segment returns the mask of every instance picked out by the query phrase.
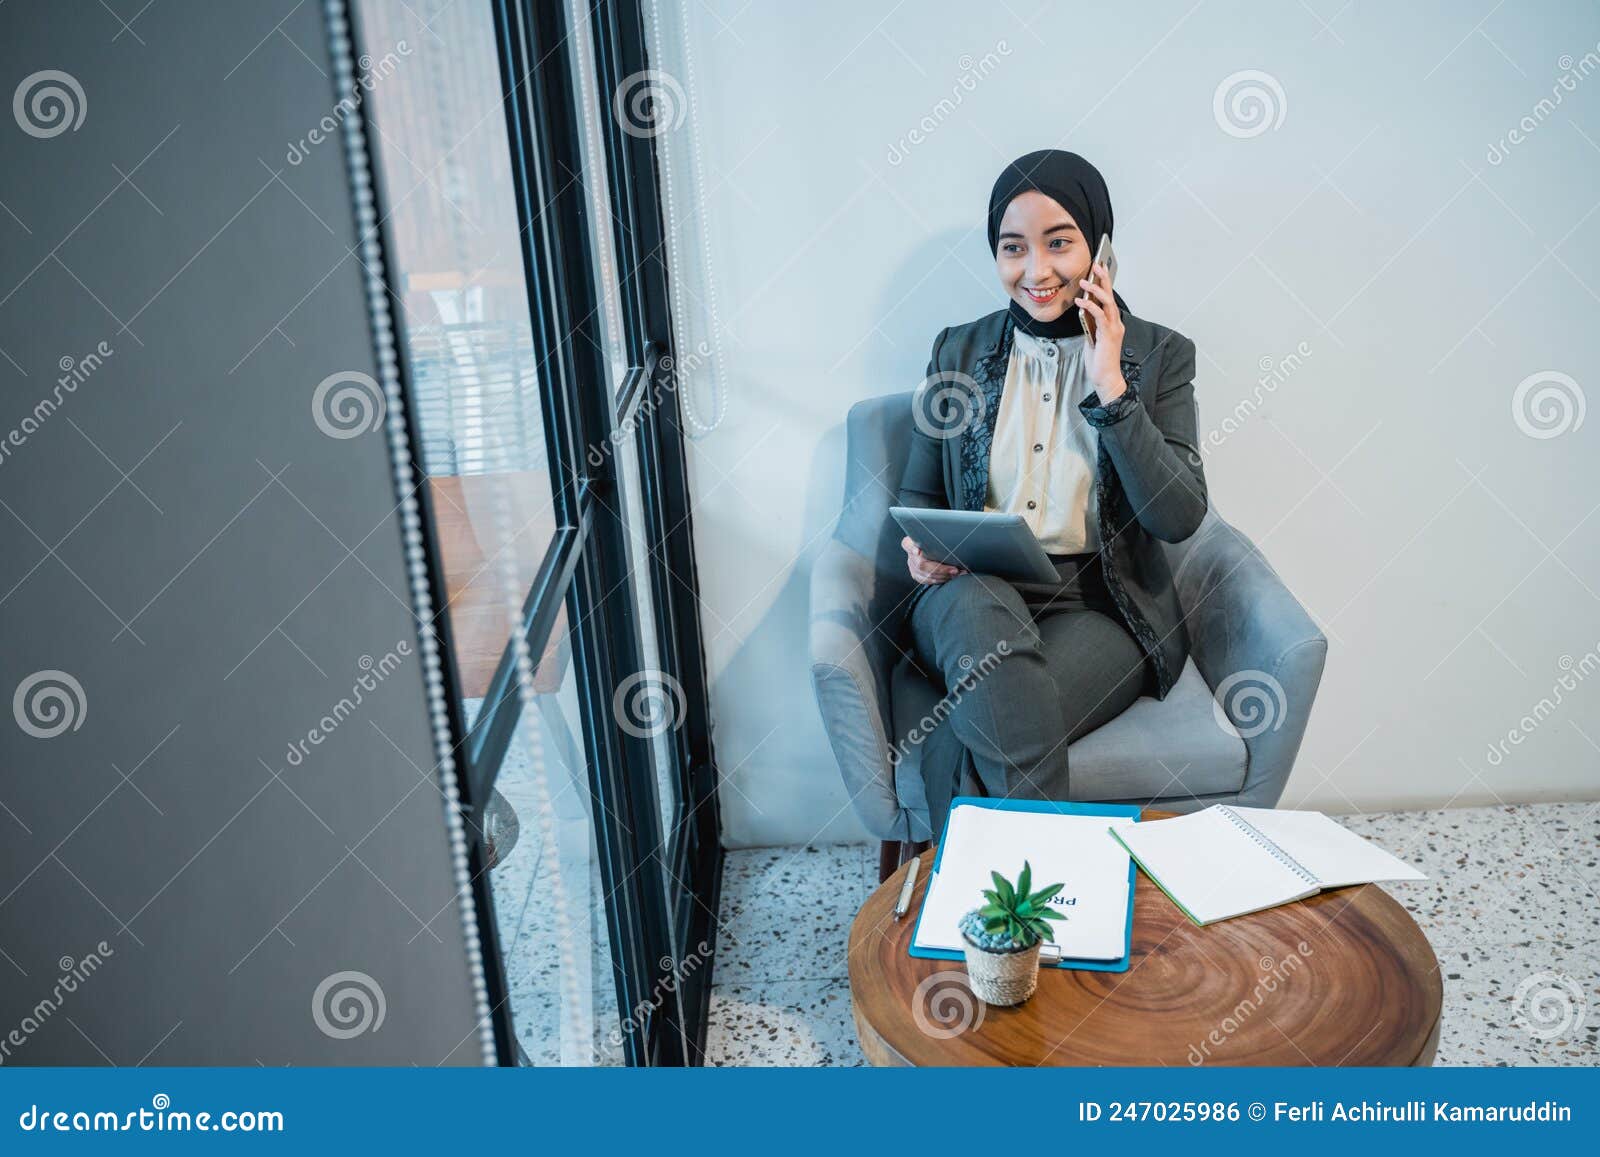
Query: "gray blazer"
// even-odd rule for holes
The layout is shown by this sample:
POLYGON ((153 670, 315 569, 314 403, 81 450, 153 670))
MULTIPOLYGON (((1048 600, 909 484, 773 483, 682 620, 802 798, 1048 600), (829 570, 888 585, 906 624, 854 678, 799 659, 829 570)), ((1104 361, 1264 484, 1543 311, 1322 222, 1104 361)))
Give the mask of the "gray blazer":
MULTIPOLYGON (((1195 532, 1207 510, 1207 491, 1198 439, 1193 383, 1196 347, 1188 337, 1123 311, 1125 337, 1121 366, 1128 390, 1108 406, 1093 391, 1078 408, 1098 431, 1097 490, 1101 560, 1107 584, 1124 620, 1146 655, 1146 694, 1164 700, 1184 667, 1190 643, 1162 542, 1181 542, 1195 532)), ((987 487, 990 450, 1011 351, 1014 323, 1004 308, 967 324, 946 328, 935 339, 925 381, 914 403, 911 448, 896 500, 903 506, 982 510, 987 487)))

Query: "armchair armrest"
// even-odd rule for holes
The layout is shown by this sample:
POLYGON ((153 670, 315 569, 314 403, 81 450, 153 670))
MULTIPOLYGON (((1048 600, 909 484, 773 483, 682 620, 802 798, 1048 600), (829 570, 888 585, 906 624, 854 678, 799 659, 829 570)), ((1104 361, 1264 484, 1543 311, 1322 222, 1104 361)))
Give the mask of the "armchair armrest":
POLYGON ((1248 747, 1247 775, 1238 802, 1246 806, 1274 807, 1283 791, 1305 732, 1326 659, 1327 639, 1252 542, 1212 510, 1194 537, 1167 548, 1196 666, 1248 747))
POLYGON ((890 675, 899 652, 889 633, 899 621, 897 615, 881 613, 882 593, 873 562, 835 539, 829 539, 817 557, 811 572, 809 644, 812 680, 819 710, 852 807, 871 835, 880 840, 911 839, 894 787, 889 740, 893 730, 890 702, 890 675))

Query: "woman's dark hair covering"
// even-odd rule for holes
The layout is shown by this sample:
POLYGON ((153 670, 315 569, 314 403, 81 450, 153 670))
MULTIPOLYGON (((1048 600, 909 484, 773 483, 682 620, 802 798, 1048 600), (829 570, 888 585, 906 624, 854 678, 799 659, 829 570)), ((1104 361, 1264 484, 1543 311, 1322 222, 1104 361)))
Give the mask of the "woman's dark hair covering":
MULTIPOLYGON (((992 255, 997 255, 1000 224, 1006 208, 1015 197, 1027 191, 1038 191, 1058 202, 1073 218, 1093 254, 1102 235, 1113 236, 1114 216, 1108 189, 1100 172, 1083 157, 1065 150, 1043 149, 1024 155, 1007 166, 994 183, 989 203, 988 220, 988 239, 992 255)), ((1119 310, 1127 311, 1126 303, 1114 292, 1119 310)))

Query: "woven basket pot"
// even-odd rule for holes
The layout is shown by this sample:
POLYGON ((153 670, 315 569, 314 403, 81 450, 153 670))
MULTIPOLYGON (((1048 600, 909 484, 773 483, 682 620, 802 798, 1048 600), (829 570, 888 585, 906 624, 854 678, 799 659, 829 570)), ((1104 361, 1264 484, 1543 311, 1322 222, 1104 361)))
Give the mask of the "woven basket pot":
POLYGON ((1033 996, 1037 986, 1041 942, 1035 942, 1031 947, 999 951, 982 948, 974 944, 963 935, 965 956, 971 989, 987 1004, 999 1006, 1016 1006, 1033 996))

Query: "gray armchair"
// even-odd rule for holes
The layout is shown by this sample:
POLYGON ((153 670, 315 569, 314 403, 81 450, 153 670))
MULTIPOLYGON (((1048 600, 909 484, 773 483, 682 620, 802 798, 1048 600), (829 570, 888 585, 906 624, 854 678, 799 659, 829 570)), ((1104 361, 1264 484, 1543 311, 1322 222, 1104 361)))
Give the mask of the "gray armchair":
MULTIPOLYGON (((1253 544, 1212 509, 1192 537, 1166 547, 1191 639, 1191 657, 1166 700, 1143 696, 1124 713, 1068 747, 1073 800, 1131 803, 1183 812, 1221 802, 1272 808, 1280 798, 1302 739, 1324 666, 1327 640, 1253 544)), ((934 709, 942 694, 901 651, 910 644, 902 607, 913 586, 899 542, 903 535, 888 513, 908 454, 912 396, 909 392, 859 401, 848 414, 845 501, 836 530, 817 558, 811 574, 810 647, 813 684, 822 718, 855 812, 871 834, 883 842, 885 875, 907 849, 933 837, 919 763, 923 746, 899 743, 934 709)), ((960 793, 982 794, 970 777, 960 793)))

